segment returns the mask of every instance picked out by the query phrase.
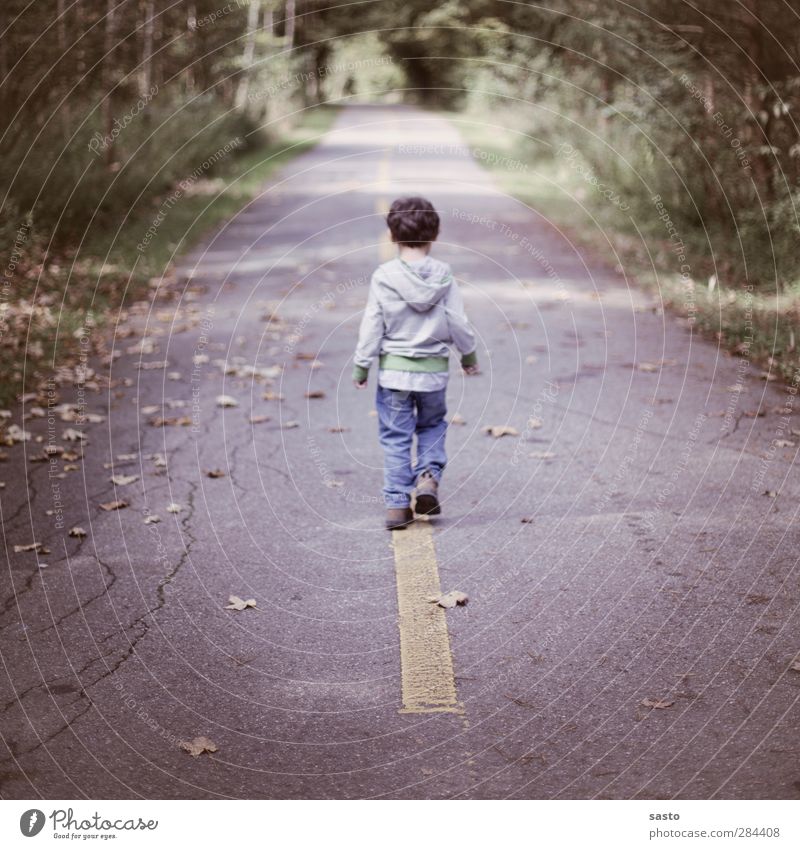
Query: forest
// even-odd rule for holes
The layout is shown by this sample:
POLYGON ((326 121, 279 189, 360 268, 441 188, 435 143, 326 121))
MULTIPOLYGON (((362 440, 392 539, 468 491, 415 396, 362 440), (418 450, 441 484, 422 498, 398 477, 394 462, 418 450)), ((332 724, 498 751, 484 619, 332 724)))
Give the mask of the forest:
POLYGON ((496 145, 498 179, 525 193, 523 200, 557 220, 566 190, 574 192, 618 250, 641 251, 642 278, 654 275, 666 301, 712 333, 722 334, 731 348, 752 345, 787 378, 796 366, 794 323, 800 310, 797 239, 800 174, 800 138, 796 117, 800 95, 800 4, 795 0, 592 2, 588 0, 555 0, 547 4, 490 0, 432 4, 415 0, 229 0, 105 0, 59 0, 49 4, 10 0, 0 7, 0 87, 3 154, 0 164, 3 284, 0 350, 4 362, 46 355, 54 321, 82 328, 88 309, 101 312, 116 299, 122 283, 132 291, 166 270, 170 257, 252 195, 274 167, 312 143, 332 122, 337 106, 350 102, 408 102, 447 112, 474 146, 496 145), (173 226, 161 226, 149 251, 136 250, 148 225, 178 186, 173 226), (523 188, 513 162, 551 176, 523 188))

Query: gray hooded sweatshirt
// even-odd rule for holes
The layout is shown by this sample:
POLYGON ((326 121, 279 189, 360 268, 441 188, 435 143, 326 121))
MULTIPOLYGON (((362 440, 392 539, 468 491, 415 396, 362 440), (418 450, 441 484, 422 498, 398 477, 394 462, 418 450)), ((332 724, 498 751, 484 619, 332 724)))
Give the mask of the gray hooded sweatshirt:
POLYGON ((462 364, 469 365, 476 362, 474 334, 464 312, 463 301, 448 264, 429 257, 415 270, 398 258, 383 263, 372 275, 366 308, 361 323, 355 357, 354 378, 364 380, 374 357, 380 356, 380 368, 426 372, 446 371, 450 343, 462 354, 462 364))

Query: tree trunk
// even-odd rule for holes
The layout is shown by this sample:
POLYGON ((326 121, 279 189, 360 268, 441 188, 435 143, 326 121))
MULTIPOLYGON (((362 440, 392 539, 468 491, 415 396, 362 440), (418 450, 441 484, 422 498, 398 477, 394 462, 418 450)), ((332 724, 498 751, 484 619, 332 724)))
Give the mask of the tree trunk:
POLYGON ((249 90, 250 72, 254 57, 260 10, 260 0, 249 0, 247 30, 245 38, 242 65, 236 97, 235 105, 238 110, 246 110, 249 90))
POLYGON ((285 37, 286 45, 290 48, 294 47, 296 23, 296 4, 295 0, 287 0, 285 14, 285 37))
POLYGON ((145 0, 144 7, 145 20, 143 30, 143 36, 142 57, 139 76, 140 82, 140 95, 143 99, 148 96, 151 88, 152 74, 153 39, 154 31, 154 0, 145 0))
POLYGON ((104 97, 102 104, 102 121, 108 143, 105 149, 105 161, 108 167, 114 162, 115 144, 111 136, 113 128, 113 113, 112 104, 115 85, 115 78, 112 54, 115 45, 114 41, 116 28, 116 0, 107 0, 107 9, 104 33, 103 79, 104 97))

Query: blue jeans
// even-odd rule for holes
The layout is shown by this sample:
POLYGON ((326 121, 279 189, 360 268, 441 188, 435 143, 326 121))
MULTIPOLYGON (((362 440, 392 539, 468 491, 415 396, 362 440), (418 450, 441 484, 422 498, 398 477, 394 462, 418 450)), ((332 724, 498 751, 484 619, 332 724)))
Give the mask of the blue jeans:
POLYGON ((421 473, 427 469, 438 482, 446 464, 445 439, 447 429, 446 414, 446 389, 430 392, 415 392, 387 389, 378 385, 376 401, 379 424, 379 438, 384 451, 384 480, 383 497, 387 507, 407 507, 410 503, 410 496, 421 473), (411 453, 414 433, 417 437, 417 462, 412 465, 411 453))

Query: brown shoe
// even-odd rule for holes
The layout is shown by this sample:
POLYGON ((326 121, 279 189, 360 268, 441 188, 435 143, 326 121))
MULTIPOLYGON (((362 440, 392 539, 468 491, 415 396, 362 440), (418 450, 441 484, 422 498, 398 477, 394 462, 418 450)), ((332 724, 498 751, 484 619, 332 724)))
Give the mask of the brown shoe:
POLYGON ((401 530, 406 528, 413 520, 413 513, 411 509, 407 507, 405 508, 387 508, 385 525, 388 530, 401 530))
POLYGON ((426 470, 420 476, 417 482, 416 493, 416 499, 414 509, 417 514, 424 515, 438 515, 442 512, 438 500, 438 485, 436 480, 430 472, 426 470))

